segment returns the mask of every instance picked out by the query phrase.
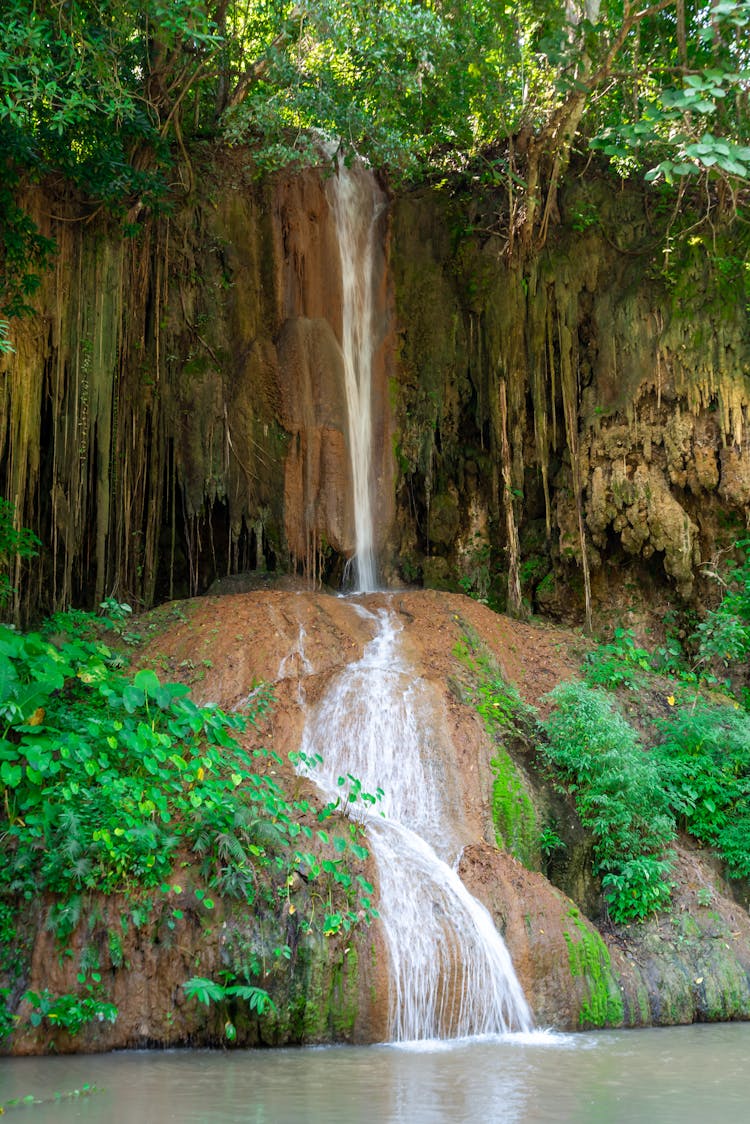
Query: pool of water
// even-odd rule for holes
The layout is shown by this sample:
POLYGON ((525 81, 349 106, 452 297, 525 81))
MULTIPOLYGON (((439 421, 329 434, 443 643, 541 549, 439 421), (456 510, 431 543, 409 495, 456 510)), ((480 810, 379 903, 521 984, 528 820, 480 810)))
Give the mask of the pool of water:
POLYGON ((438 1124, 545 1121, 614 1124, 621 1122, 699 1124, 739 1121, 750 1118, 750 1023, 573 1035, 538 1033, 525 1036, 410 1045, 259 1051, 150 1051, 67 1057, 0 1059, 0 1104, 27 1094, 44 1103, 9 1110, 6 1119, 41 1124, 83 1121, 122 1124, 175 1121, 185 1124, 357 1124, 363 1122, 438 1124), (92 1095, 57 1101, 46 1100, 87 1084, 98 1087, 92 1095))

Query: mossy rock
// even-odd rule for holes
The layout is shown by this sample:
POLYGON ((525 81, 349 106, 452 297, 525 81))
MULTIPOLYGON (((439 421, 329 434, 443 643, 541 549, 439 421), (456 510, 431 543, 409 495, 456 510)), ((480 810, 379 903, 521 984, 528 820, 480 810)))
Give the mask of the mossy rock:
POLYGON ((538 819, 533 803, 520 772, 505 749, 499 747, 490 763, 493 773, 492 804, 492 814, 496 840, 499 847, 510 852, 530 870, 540 870, 539 829, 538 819))
POLYGON ((459 531, 460 517, 458 500, 457 496, 451 493, 444 493, 434 497, 431 503, 429 517, 429 538, 432 543, 441 545, 450 546, 454 541, 459 531))

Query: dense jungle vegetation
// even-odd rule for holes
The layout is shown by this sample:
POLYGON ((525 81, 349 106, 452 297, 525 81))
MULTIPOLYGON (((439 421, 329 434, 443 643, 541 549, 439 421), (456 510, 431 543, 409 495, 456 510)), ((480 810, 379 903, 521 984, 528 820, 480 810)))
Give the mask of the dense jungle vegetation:
POLYGON ((175 191, 189 191, 193 180, 191 147, 204 138, 254 147, 258 171, 320 158, 315 130, 322 130, 402 183, 464 171, 490 184, 507 186, 510 208, 508 246, 530 249, 544 238, 556 215, 556 191, 572 152, 600 151, 618 176, 636 175, 699 193, 705 222, 735 213, 750 161, 748 100, 750 3, 746 0, 546 0, 508 4, 501 0, 393 0, 339 4, 330 0, 147 1, 8 0, 3 9, 0 55, 0 148, 3 164, 0 210, 4 266, 0 302, 6 340, 8 320, 27 309, 37 274, 54 249, 15 202, 19 181, 55 177, 79 197, 82 222, 101 206, 115 210, 131 230, 145 210, 168 207, 175 191))

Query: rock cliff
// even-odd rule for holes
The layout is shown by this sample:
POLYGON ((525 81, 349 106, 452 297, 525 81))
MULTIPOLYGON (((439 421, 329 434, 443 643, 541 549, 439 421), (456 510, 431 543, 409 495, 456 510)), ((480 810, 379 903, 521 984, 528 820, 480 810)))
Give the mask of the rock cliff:
MULTIPOLYGON (((379 218, 374 276, 373 474, 381 571, 389 579, 488 594, 499 605, 575 618, 646 599, 659 611, 697 603, 707 595, 701 568, 744 532, 750 503, 749 344, 745 264, 740 235, 685 233, 659 194, 612 183, 592 168, 579 178, 571 172, 560 200, 562 222, 531 258, 514 254, 502 192, 457 181, 395 197, 379 218)), ((341 270, 325 175, 314 170, 257 183, 247 153, 230 154, 202 153, 195 193, 166 216, 145 216, 126 234, 100 216, 83 223, 74 202, 44 188, 28 189, 26 204, 42 230, 58 241, 54 270, 41 279, 35 318, 13 324, 16 354, 2 357, 0 449, 4 493, 46 545, 39 561, 13 574, 18 618, 73 602, 95 604, 110 593, 139 605, 204 591, 217 577, 248 571, 296 572, 337 584, 354 545, 341 346, 341 270)))

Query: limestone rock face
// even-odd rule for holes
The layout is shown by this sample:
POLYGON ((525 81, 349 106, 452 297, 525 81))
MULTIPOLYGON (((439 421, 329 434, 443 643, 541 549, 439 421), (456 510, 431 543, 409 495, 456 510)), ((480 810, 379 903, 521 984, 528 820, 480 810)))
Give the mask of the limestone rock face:
MULTIPOLYGON (((146 221, 142 239, 124 240, 116 230, 82 223, 50 220, 51 212, 74 218, 69 206, 56 207, 41 189, 27 201, 44 234, 58 238, 57 271, 44 275, 37 299, 38 317, 18 323, 14 354, 0 357, 3 486, 16 503, 21 524, 33 527, 51 548, 17 596, 16 612, 98 602, 111 587, 138 604, 202 592, 218 577, 257 568, 337 580, 354 547, 350 456, 342 347, 342 282, 340 256, 326 170, 316 169, 259 184, 249 177, 239 153, 207 163, 197 196, 168 219, 146 221), (40 488, 52 498, 39 507, 40 488)), ((390 386, 394 371, 392 297, 387 268, 388 213, 385 208, 374 219, 372 350, 372 492, 377 534, 384 558, 393 518, 392 416, 390 386)))
POLYGON ((443 587, 473 582, 465 548, 479 509, 486 513, 495 599, 503 600, 515 529, 521 541, 520 579, 527 602, 559 617, 580 619, 584 597, 582 563, 588 561, 593 602, 606 622, 626 574, 630 589, 677 606, 704 602, 711 593, 700 566, 744 536, 750 497, 750 323, 741 287, 728 287, 710 251, 697 243, 683 245, 664 285, 659 278, 661 251, 647 200, 628 189, 615 196, 585 176, 565 189, 560 223, 533 261, 524 263, 505 253, 510 222, 499 197, 487 192, 462 206, 446 192, 426 189, 394 201, 392 255, 400 349, 400 393, 397 409, 399 469, 399 526, 404 578, 415 572, 443 587), (438 510, 437 533, 432 529, 432 503, 454 493, 459 498, 451 527, 438 510), (584 203, 597 218, 582 232, 575 223, 584 203), (507 411, 499 408, 500 381, 507 389, 507 411))
MULTIPOLYGON (((503 232, 505 195, 482 189, 470 197, 424 188, 386 200, 374 220, 373 286, 372 489, 381 574, 391 579, 462 588, 502 601, 516 536, 520 542, 519 579, 526 601, 559 616, 581 616, 583 560, 587 560, 593 599, 604 611, 627 575, 634 586, 695 607, 708 593, 702 565, 743 535, 750 506, 750 332, 745 297, 724 278, 700 240, 685 243, 662 281, 663 255, 648 198, 633 190, 573 177, 561 197, 561 223, 529 262, 511 255, 503 232), (580 213, 598 217, 581 232, 580 213)), ((342 273, 328 168, 254 180, 244 152, 203 157, 195 194, 168 217, 144 217, 138 239, 126 238, 102 217, 82 223, 72 201, 52 199, 51 188, 31 188, 23 202, 43 233, 58 240, 55 269, 41 277, 36 317, 13 324, 15 354, 0 356, 0 485, 49 551, 13 577, 16 617, 76 603, 98 604, 112 588, 139 605, 205 591, 214 579, 248 570, 292 571, 336 584, 355 545, 342 355, 342 273)))
POLYGON ((339 553, 348 556, 354 551, 352 510, 349 500, 351 495, 351 474, 346 437, 347 418, 341 348, 328 321, 321 318, 313 320, 299 317, 285 320, 279 342, 280 421, 290 437, 284 468, 284 498, 285 534, 290 553, 315 576, 317 551, 326 542, 339 553))

